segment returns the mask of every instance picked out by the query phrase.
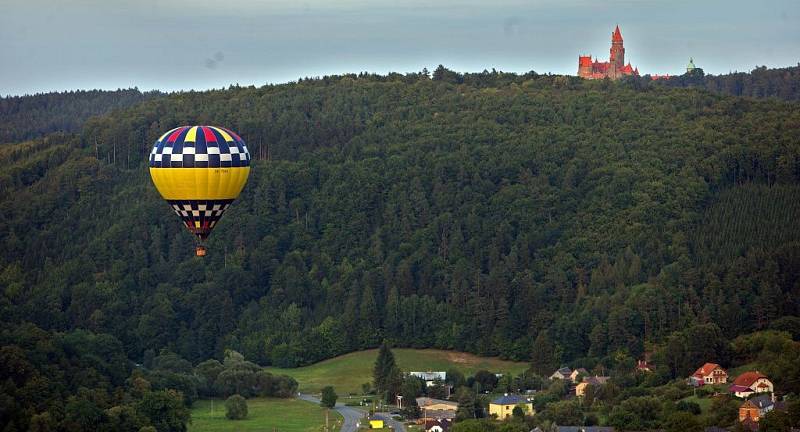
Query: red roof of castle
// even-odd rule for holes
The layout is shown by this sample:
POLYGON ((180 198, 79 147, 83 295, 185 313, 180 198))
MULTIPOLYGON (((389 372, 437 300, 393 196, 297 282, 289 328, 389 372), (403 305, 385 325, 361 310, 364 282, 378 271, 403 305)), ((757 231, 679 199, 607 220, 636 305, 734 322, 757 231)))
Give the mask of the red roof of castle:
POLYGON ((602 62, 594 61, 593 66, 594 71, 597 72, 602 73, 606 73, 608 70, 610 66, 610 62, 602 62))
POLYGON ((622 42, 623 40, 620 30, 618 25, 617 25, 614 32, 612 36, 612 41, 615 42, 622 42))
POLYGON ((740 375, 735 379, 734 384, 746 387, 749 387, 759 379, 763 378, 767 378, 766 376, 757 371, 749 371, 740 375))
POLYGON ((591 66, 592 62, 591 56, 579 56, 579 66, 591 66))

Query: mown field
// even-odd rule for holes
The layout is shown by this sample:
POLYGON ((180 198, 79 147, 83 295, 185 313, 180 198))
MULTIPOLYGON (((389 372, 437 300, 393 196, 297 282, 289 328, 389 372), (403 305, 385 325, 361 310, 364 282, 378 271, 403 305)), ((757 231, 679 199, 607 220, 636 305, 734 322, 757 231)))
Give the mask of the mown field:
MULTIPOLYGON (((299 382, 299 388, 301 392, 314 393, 319 392, 325 385, 332 385, 340 396, 361 392, 361 384, 372 381, 372 371, 377 355, 377 349, 350 353, 301 368, 267 368, 271 373, 291 375, 299 382)), ((518 374, 530 367, 527 363, 502 360, 497 358, 482 357, 460 352, 429 349, 398 349, 393 350, 397 363, 403 371, 445 371, 450 368, 456 368, 466 375, 471 375, 482 368, 493 372, 518 374)))
MULTIPOLYGON (((319 406, 303 401, 294 399, 260 398, 248 399, 248 418, 235 421, 225 418, 224 400, 217 399, 213 401, 213 412, 211 400, 199 400, 194 403, 192 409, 192 421, 188 428, 188 432, 253 432, 257 431, 274 432, 316 432, 324 430, 325 418, 325 410, 319 406)), ((342 420, 341 416, 334 411, 330 411, 330 424, 336 426, 331 430, 338 431, 342 420)))

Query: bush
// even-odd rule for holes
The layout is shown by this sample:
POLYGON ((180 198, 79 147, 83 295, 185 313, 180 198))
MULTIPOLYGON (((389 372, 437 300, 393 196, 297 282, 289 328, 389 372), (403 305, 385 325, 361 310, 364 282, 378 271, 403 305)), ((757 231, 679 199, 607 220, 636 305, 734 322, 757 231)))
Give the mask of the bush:
POLYGON ((676 407, 679 411, 683 411, 688 412, 695 415, 701 415, 701 408, 696 402, 688 401, 681 400, 676 403, 676 407))
POLYGON ((334 390, 333 386, 327 386, 322 389, 321 400, 320 405, 327 408, 334 408, 338 397, 334 390))
POLYGON ((704 398, 708 397, 714 393, 714 390, 710 388, 700 387, 695 390, 695 395, 699 398, 704 398))
POLYGON ((225 404, 226 408, 226 416, 228 419, 235 420, 246 419, 248 412, 246 399, 238 394, 234 394, 227 399, 225 404))

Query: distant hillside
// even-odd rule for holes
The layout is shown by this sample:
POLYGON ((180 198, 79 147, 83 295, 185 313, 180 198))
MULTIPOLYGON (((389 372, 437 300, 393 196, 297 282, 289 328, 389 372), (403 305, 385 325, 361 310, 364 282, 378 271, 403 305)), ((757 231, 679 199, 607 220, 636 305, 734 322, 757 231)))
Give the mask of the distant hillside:
POLYGON ((792 205, 768 210, 783 212, 759 231, 759 248, 728 248, 725 254, 702 253, 695 235, 699 225, 709 231, 738 232, 714 215, 713 202, 741 199, 726 192, 749 184, 791 189, 800 182, 800 111, 796 103, 717 96, 705 91, 583 80, 573 77, 492 73, 460 74, 441 68, 433 74, 345 75, 282 85, 184 93, 155 98, 88 120, 78 133, 53 135, 0 148, 0 287, 0 319, 9 326, 28 321, 47 331, 85 329, 117 337, 133 360, 167 348, 194 362, 221 355, 225 348, 234 348, 260 364, 287 367, 305 365, 356 350, 373 348, 385 337, 401 347, 451 349, 524 361, 534 358, 543 370, 571 360, 601 361, 620 355, 639 357, 646 348, 695 323, 718 322, 727 337, 767 327, 772 320, 798 314, 795 273, 782 270, 799 266, 794 239, 767 233, 800 216, 792 205), (250 182, 210 240, 210 255, 202 261, 192 257, 192 240, 152 186, 144 162, 154 140, 168 128, 189 123, 224 124, 245 138, 255 159, 250 182), (777 278, 755 270, 745 284, 723 286, 723 293, 706 288, 733 276, 743 261, 776 270, 777 278))
MULTIPOLYGON (((311 365, 291 372, 312 387, 344 375, 351 381, 335 383, 348 389, 367 380, 368 355, 362 353, 318 363, 351 352, 373 348, 386 338, 398 347, 454 350, 526 362, 541 376, 564 364, 630 371, 646 350, 653 351, 658 370, 647 382, 656 386, 689 373, 704 361, 730 362, 729 341, 742 334, 774 327, 800 334, 800 245, 797 241, 797 189, 800 184, 800 106, 795 102, 722 96, 704 90, 634 82, 584 81, 575 77, 501 73, 459 74, 439 67, 433 74, 347 75, 280 85, 156 96, 87 120, 87 109, 65 110, 75 133, 56 133, 0 146, 0 407, 0 422, 18 430, 51 428, 95 430, 96 421, 110 425, 128 415, 114 406, 147 408, 154 397, 179 408, 205 385, 189 372, 199 363, 233 349, 262 365, 283 368, 311 365), (152 186, 145 163, 153 141, 169 127, 195 123, 228 125, 247 141, 254 158, 249 184, 212 235, 207 258, 194 258, 192 239, 152 186), (158 357, 186 376, 155 376, 156 389, 184 389, 184 396, 146 391, 135 363, 151 364, 158 357), (330 374, 357 365, 358 371, 330 374)), ((16 125, 9 137, 31 137, 52 129, 54 109, 0 115, 0 125, 16 125)), ((440 368, 445 360, 410 362, 399 349, 400 366, 440 368)), ((796 374, 781 374, 783 388, 796 392, 796 374)), ((797 364, 795 357, 781 355, 783 365, 797 364)), ((217 368, 212 360, 200 369, 217 368)))
POLYGON ((774 98, 793 101, 800 101, 800 63, 796 66, 781 68, 774 68, 758 67, 749 72, 733 72, 728 74, 712 75, 705 75, 701 72, 672 77, 668 80, 661 80, 652 84, 674 87, 687 87, 702 88, 715 93, 726 95, 751 97, 756 98, 774 98))
POLYGON ((31 139, 55 132, 77 132, 89 117, 108 113, 113 110, 128 107, 148 99, 164 95, 157 91, 143 93, 136 89, 121 89, 114 91, 91 90, 45 93, 32 95, 0 97, 0 144, 31 139))

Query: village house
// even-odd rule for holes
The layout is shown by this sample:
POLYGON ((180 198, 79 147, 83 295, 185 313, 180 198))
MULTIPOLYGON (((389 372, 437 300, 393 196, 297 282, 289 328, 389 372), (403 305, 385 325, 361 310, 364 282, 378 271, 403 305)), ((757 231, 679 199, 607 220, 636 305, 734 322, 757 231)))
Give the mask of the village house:
POLYGON ((440 419, 434 420, 430 419, 425 421, 424 426, 426 432, 445 432, 449 431, 452 424, 452 420, 440 419))
POLYGON ((429 371, 427 372, 409 372, 409 375, 419 378, 424 381, 427 387, 433 386, 437 380, 444 383, 446 379, 446 372, 440 371, 435 372, 429 371))
POLYGON ((704 365, 695 371, 689 379, 689 383, 694 386, 698 386, 719 384, 723 384, 727 382, 727 372, 719 365, 715 363, 705 363, 704 365))
POLYGON ((489 416, 494 415, 499 420, 503 420, 513 415, 513 409, 518 406, 522 408, 525 411, 526 415, 533 415, 535 412, 533 408, 533 404, 522 396, 505 394, 505 395, 490 402, 489 407, 489 416))
POLYGON ((636 371, 639 372, 652 372, 653 368, 651 364, 646 360, 637 360, 636 371))
POLYGON ((561 367, 561 368, 555 371, 550 377, 551 380, 560 379, 566 379, 570 377, 572 373, 572 370, 568 367, 561 367))
POLYGON ((584 397, 586 390, 586 388, 590 385, 597 387, 601 386, 607 383, 610 377, 603 377, 595 376, 593 377, 584 377, 583 381, 575 387, 575 393, 576 397, 584 397))
POLYGON ((589 375, 588 371, 584 368, 579 368, 574 370, 573 370, 571 374, 569 376, 573 383, 577 383, 581 381, 580 377, 584 375, 584 377, 589 375))
POLYGON ((557 426, 557 431, 560 432, 613 432, 616 430, 612 427, 594 426, 557 426))
POLYGON ((434 420, 451 420, 455 419, 458 406, 457 403, 449 401, 424 397, 420 397, 415 399, 422 413, 422 417, 420 423, 424 422, 429 419, 434 420))
POLYGON ((747 418, 754 422, 758 422, 764 415, 774 409, 775 404, 771 396, 767 395, 762 395, 750 399, 744 402, 739 409, 739 422, 744 422, 747 418))
POLYGON ((763 374, 757 371, 748 371, 740 375, 734 380, 733 384, 729 387, 729 391, 738 397, 745 398, 755 393, 773 393, 774 387, 771 381, 763 374))

